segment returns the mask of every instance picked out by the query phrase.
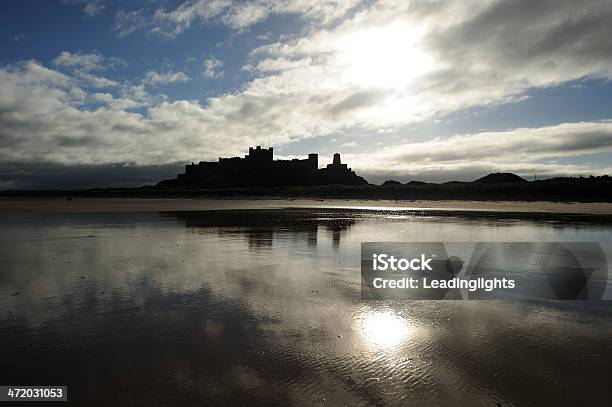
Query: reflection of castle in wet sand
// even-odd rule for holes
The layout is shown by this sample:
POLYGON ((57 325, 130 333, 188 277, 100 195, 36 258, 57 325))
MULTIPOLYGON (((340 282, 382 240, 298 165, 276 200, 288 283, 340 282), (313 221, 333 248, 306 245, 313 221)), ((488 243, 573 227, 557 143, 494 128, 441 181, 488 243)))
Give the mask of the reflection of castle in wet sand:
POLYGON ((172 216, 184 221, 186 227, 199 228, 218 227, 219 235, 243 235, 248 241, 249 249, 263 249, 272 247, 275 239, 290 237, 294 240, 306 240, 308 247, 316 247, 318 243, 319 233, 322 230, 330 236, 333 248, 339 248, 343 234, 354 225, 357 220, 349 218, 334 218, 333 214, 308 212, 310 216, 300 216, 300 213, 307 213, 307 211, 296 209, 290 211, 284 210, 261 210, 254 216, 253 211, 243 211, 239 210, 227 211, 181 212, 162 212, 162 216, 172 216))
POLYGON ((264 149, 259 146, 249 148, 249 154, 243 157, 221 158, 216 162, 208 162, 202 161, 197 164, 193 163, 185 166, 185 173, 177 175, 176 179, 159 182, 158 187, 194 187, 205 188, 279 186, 322 185, 336 184, 345 185, 358 185, 367 184, 366 180, 359 176, 346 165, 341 162, 340 153, 335 153, 332 163, 323 168, 318 169, 318 154, 312 153, 305 159, 273 160, 273 148, 264 149))

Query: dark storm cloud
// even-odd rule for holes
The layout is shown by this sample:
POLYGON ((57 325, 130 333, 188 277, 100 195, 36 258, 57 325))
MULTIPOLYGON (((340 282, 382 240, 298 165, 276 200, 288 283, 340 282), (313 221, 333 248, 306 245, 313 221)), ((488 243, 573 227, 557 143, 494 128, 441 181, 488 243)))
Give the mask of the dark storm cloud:
POLYGON ((60 136, 56 136, 56 141, 60 147, 79 147, 88 146, 93 147, 101 141, 95 137, 91 136, 71 137, 59 135, 60 136))
POLYGON ((609 38, 612 31, 609 22, 612 12, 609 1, 543 1, 519 0, 492 2, 472 17, 431 36, 430 43, 434 49, 457 53, 476 44, 481 48, 485 47, 487 51, 496 50, 497 56, 506 56, 510 62, 520 64, 525 62, 522 57, 546 58, 557 53, 609 58, 612 54, 609 38))
POLYGON ((609 74, 612 61, 612 24, 612 8, 609 1, 542 1, 518 0, 492 2, 457 23, 431 33, 426 40, 427 47, 442 59, 454 63, 448 73, 465 72, 467 67, 473 69, 477 66, 499 68, 491 71, 510 78, 523 76, 526 81, 536 84, 549 81, 564 80, 572 76, 578 78, 585 75, 609 74), (528 72, 534 73, 533 77, 527 76, 528 72))
POLYGON ((0 146, 10 147, 14 147, 24 142, 24 140, 10 134, 5 133, 4 131, 0 129, 0 146))
POLYGON ((119 164, 85 165, 67 165, 49 162, 20 163, 15 162, 0 163, 0 189, 68 189, 106 187, 132 187, 146 185, 153 185, 164 179, 174 178, 176 174, 183 171, 183 167, 181 163, 168 164, 156 166, 155 165, 139 166, 119 164))

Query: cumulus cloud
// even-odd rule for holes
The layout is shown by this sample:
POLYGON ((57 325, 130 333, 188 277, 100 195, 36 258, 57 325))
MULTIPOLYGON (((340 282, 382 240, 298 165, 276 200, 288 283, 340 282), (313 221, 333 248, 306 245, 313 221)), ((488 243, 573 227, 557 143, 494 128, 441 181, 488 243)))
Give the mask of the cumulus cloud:
POLYGON ((108 104, 113 103, 114 99, 113 95, 109 93, 94 93, 92 96, 93 99, 98 102, 102 102, 108 104))
MULTIPOLYGON (((279 145, 302 139, 358 130, 379 137, 414 122, 436 119, 465 108, 505 103, 525 97, 532 88, 549 87, 586 78, 612 78, 611 9, 605 0, 511 1, 374 1, 359 5, 349 1, 240 2, 217 0, 211 2, 191 1, 170 9, 117 12, 117 29, 123 36, 142 28, 173 38, 197 22, 221 22, 239 31, 274 14, 294 13, 312 22, 303 33, 261 46, 251 52, 245 65, 252 78, 237 90, 201 102, 182 100, 169 101, 162 95, 150 95, 144 85, 184 80, 180 73, 149 72, 141 83, 124 83, 101 75, 121 62, 97 54, 63 52, 53 60, 54 70, 32 60, 0 68, 0 161, 11 162, 23 160, 100 165, 116 161, 147 165, 215 158, 220 155, 234 154, 253 144, 279 145)), ((579 173, 608 170, 590 164, 561 164, 559 159, 601 152, 610 153, 610 122, 570 123, 538 129, 517 129, 510 132, 473 134, 434 140, 417 145, 395 146, 377 153, 347 156, 353 167, 378 177, 372 163, 383 163, 387 174, 451 177, 501 170, 548 174, 579 173)), ((223 64, 211 56, 203 62, 202 74, 207 79, 220 78, 223 64)))
MULTIPOLYGON (((79 88, 78 81, 68 75, 45 67, 32 60, 0 70, 0 79, 5 85, 0 93, 0 140, 0 162, 8 163, 31 162, 55 163, 59 165, 86 165, 103 166, 110 163, 128 163, 141 166, 160 165, 214 158, 221 155, 240 153, 246 146, 258 143, 280 145, 291 141, 292 132, 285 130, 287 119, 277 103, 262 103, 259 96, 233 95, 210 99, 206 106, 194 101, 153 101, 139 85, 133 85, 124 96, 116 98, 108 93, 94 93, 90 95, 79 88), (103 107, 84 109, 76 103, 83 95, 102 103, 103 107), (126 112, 131 105, 119 106, 127 101, 146 106, 146 113, 126 112), (262 116, 275 117, 276 121, 260 120, 262 116)), ((558 158, 612 152, 612 121, 568 123, 542 128, 524 128, 503 132, 484 132, 422 142, 390 146, 374 152, 348 154, 344 157, 352 166, 373 179, 392 177, 438 179, 443 177, 468 178, 495 170, 515 171, 524 174, 552 175, 556 174, 605 172, 609 169, 585 165, 559 164, 558 158)))
MULTIPOLYGON (((272 134, 267 123, 259 123, 256 116, 262 107, 249 107, 224 97, 211 99, 206 106, 194 101, 164 101, 150 95, 144 90, 144 83, 136 85, 122 84, 116 95, 98 92, 90 93, 82 88, 78 78, 43 66, 35 60, 0 68, 0 80, 4 84, 0 93, 0 162, 45 162, 69 165, 99 165, 108 163, 123 162, 139 165, 155 165, 211 158, 231 152, 239 152, 247 145, 254 144, 257 132, 272 134), (143 106, 145 112, 133 112, 126 109, 143 106), (102 103, 99 107, 84 105, 87 101, 102 103)), ((273 144, 281 144, 287 141, 283 133, 257 139, 273 144)))
MULTIPOLYGON (((347 129, 358 128, 374 131, 397 128, 413 122, 427 120, 470 107, 487 106, 521 100, 529 89, 553 86, 585 78, 609 79, 612 75, 612 50, 608 38, 612 37, 612 26, 608 24, 612 11, 605 0, 590 0, 582 2, 544 0, 533 6, 526 0, 512 2, 492 1, 449 0, 445 1, 375 1, 356 6, 353 2, 246 2, 235 4, 229 1, 187 2, 171 10, 157 10, 155 20, 172 22, 170 33, 182 32, 196 20, 210 21, 216 18, 227 19, 231 10, 251 10, 244 13, 259 18, 252 10, 264 7, 270 13, 294 13, 315 20, 330 12, 328 17, 313 25, 303 35, 265 45, 253 50, 243 69, 256 77, 245 85, 242 93, 227 96, 234 102, 249 108, 266 103, 271 113, 282 110, 293 119, 282 129, 295 137, 323 135, 347 129), (333 19, 337 24, 325 25, 325 19, 333 19)), ((212 58, 204 62, 204 77, 217 78, 220 61, 212 58)), ((276 120, 265 113, 260 120, 276 120)))
POLYGON ((542 1, 535 7, 529 6, 530 2, 477 2, 451 0, 444 2, 377 2, 333 28, 323 28, 294 39, 265 45, 254 50, 246 69, 259 73, 261 78, 252 83, 262 94, 281 93, 298 103, 293 108, 302 111, 311 110, 314 96, 322 110, 317 115, 323 119, 331 119, 340 127, 358 126, 372 129, 398 127, 412 122, 440 117, 448 113, 471 107, 505 103, 523 98, 528 90, 535 87, 547 87, 585 78, 610 78, 612 74, 612 51, 608 39, 612 34, 612 27, 607 23, 612 13, 605 1, 589 1, 578 4, 570 1, 542 1))

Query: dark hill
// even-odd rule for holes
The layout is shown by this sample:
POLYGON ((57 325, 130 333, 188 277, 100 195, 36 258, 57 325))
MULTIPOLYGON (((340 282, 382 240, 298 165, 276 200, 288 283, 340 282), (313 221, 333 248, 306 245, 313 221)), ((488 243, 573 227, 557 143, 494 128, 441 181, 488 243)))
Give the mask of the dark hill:
POLYGON ((592 176, 590 177, 566 177, 525 182, 485 183, 467 182, 453 182, 441 184, 428 183, 423 185, 413 184, 394 185, 385 187, 367 184, 355 185, 346 185, 333 184, 298 186, 284 186, 204 187, 196 185, 184 187, 176 187, 169 185, 165 187, 116 188, 81 190, 64 190, 0 191, 0 198, 25 197, 74 197, 104 197, 181 198, 256 197, 270 197, 336 199, 374 199, 417 200, 467 200, 496 201, 551 201, 574 202, 612 202, 612 176, 592 176))
POLYGON ((521 177, 515 174, 511 173, 492 173, 485 176, 472 182, 479 183, 487 183, 491 184, 506 183, 529 182, 521 177))
POLYGON ((381 186, 389 186, 398 185, 402 185, 401 182, 394 180, 387 180, 383 182, 381 186))
POLYGON ((428 184, 426 182, 418 181, 410 181, 405 184, 402 184, 401 182, 394 180, 387 180, 382 183, 381 186, 385 187, 386 186, 394 186, 409 185, 407 186, 413 185, 411 186, 420 185, 424 185, 428 184))

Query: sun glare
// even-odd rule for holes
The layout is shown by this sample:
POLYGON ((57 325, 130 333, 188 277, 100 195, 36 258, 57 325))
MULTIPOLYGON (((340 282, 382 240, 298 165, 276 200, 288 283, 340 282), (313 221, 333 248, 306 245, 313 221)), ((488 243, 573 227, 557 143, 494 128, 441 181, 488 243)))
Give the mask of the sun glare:
POLYGON ((344 67, 344 78, 349 82, 368 87, 380 87, 391 88, 404 87, 410 83, 418 76, 428 71, 432 65, 432 59, 419 48, 418 44, 421 37, 419 30, 403 24, 393 24, 383 27, 370 28, 352 33, 344 37, 339 44, 342 63, 344 67))
POLYGON ((376 312, 368 314, 360 321, 362 331, 368 344, 378 348, 392 348, 400 344, 408 335, 412 331, 412 327, 400 317, 389 311, 383 312, 376 312))

